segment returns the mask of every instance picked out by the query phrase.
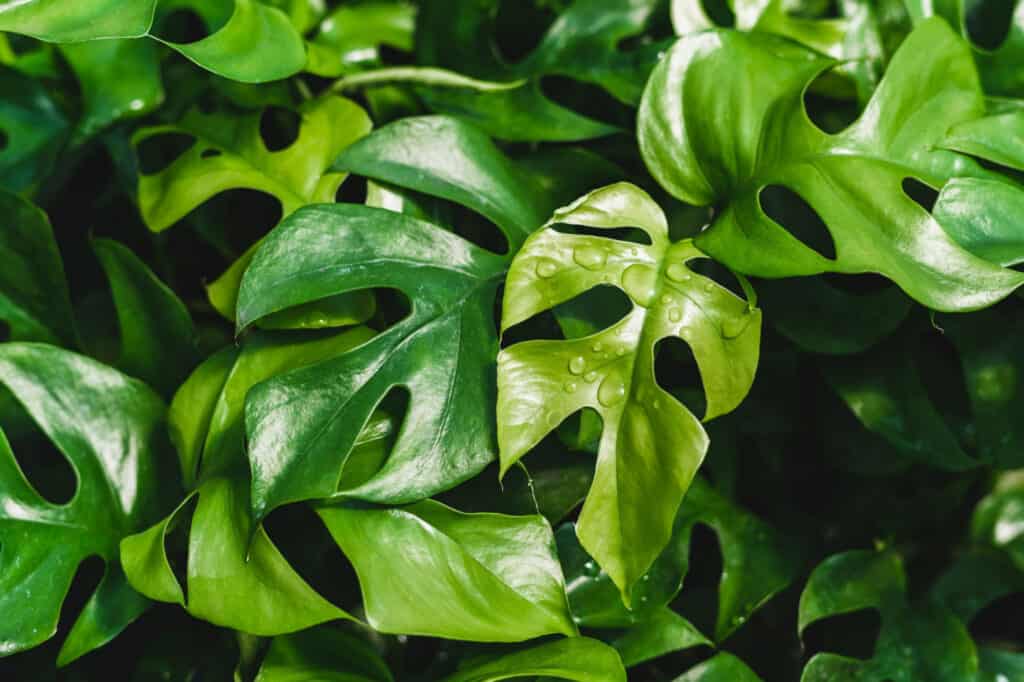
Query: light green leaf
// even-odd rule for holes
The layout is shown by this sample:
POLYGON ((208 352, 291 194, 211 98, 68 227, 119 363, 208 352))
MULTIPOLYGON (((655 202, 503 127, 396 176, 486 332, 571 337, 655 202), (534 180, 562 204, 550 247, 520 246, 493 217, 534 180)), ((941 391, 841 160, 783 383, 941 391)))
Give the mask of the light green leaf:
POLYGON ((48 217, 41 210, 22 198, 0 190, 0 210, 4 223, 0 233, 0 261, 5 264, 0 270, 0 318, 9 328, 10 339, 17 341, 44 341, 59 344, 74 344, 75 334, 69 295, 62 262, 48 217))
POLYGON ((722 652, 705 662, 693 668, 678 678, 673 682, 761 682, 760 678, 747 666, 741 660, 726 652, 722 652))
POLYGON ((612 645, 619 653, 625 666, 629 667, 670 653, 703 645, 712 646, 712 642, 687 620, 667 607, 663 607, 655 612, 648 618, 626 630, 623 634, 612 641, 612 645))
POLYGON ((9 390, 68 461, 76 473, 77 489, 69 504, 57 506, 42 498, 25 478, 1 430, 0 435, 0 567, 0 609, 5 614, 0 627, 0 656, 35 646, 55 635, 61 606, 80 563, 89 556, 100 556, 106 564, 105 575, 76 621, 59 661, 63 664, 107 642, 139 616, 147 602, 125 585, 118 563, 119 539, 150 522, 159 512, 160 458, 166 454, 159 446, 166 406, 152 391, 142 384, 90 359, 48 345, 21 343, 0 344, 0 382, 9 390))
MULTIPOLYGON (((355 103, 337 96, 328 96, 305 103, 299 112, 302 118, 298 137, 292 145, 280 151, 269 151, 260 135, 260 114, 247 115, 238 120, 216 114, 207 115, 193 109, 179 124, 145 128, 136 134, 133 141, 136 146, 148 139, 165 134, 185 134, 196 139, 188 150, 161 172, 140 177, 138 189, 140 208, 146 224, 155 232, 167 229, 197 207, 223 191, 242 188, 263 191, 281 202, 283 217, 306 204, 332 201, 346 174, 327 171, 340 152, 369 131, 372 125, 366 113, 355 103)), ((222 314, 233 320, 238 283, 253 254, 252 248, 210 287, 210 299, 222 314)), ((343 323, 360 318, 369 305, 364 294, 351 297, 348 305, 335 301, 327 305, 341 308, 340 316, 343 323)), ((339 313, 335 310, 314 309, 305 312, 314 319, 322 315, 332 322, 339 313)))
POLYGON ((706 420, 733 410, 748 391, 757 365, 761 313, 714 281, 690 270, 689 261, 707 257, 688 240, 669 244, 665 217, 660 208, 640 188, 623 183, 597 190, 556 212, 550 222, 526 242, 511 266, 506 285, 502 321, 502 331, 603 283, 621 288, 635 305, 631 313, 613 326, 590 336, 565 341, 532 341, 510 346, 498 358, 498 434, 502 472, 507 470, 567 417, 587 406, 599 412, 604 424, 594 483, 581 512, 577 528, 579 539, 628 599, 629 591, 669 541, 676 511, 706 451, 708 440, 699 420, 656 383, 653 369, 655 344, 663 338, 677 335, 692 347, 707 395, 706 420), (591 236, 562 234, 551 227, 559 223, 603 229, 637 226, 652 240, 650 246, 591 236))
POLYGON ((769 35, 714 31, 683 38, 656 68, 645 93, 638 121, 641 152, 652 174, 672 194, 692 204, 721 206, 709 229, 697 236, 695 245, 737 271, 769 278, 833 272, 877 272, 891 279, 916 300, 936 310, 970 310, 993 304, 1024 282, 1024 274, 1001 268, 970 254, 954 242, 935 219, 904 192, 901 184, 909 177, 938 188, 956 176, 985 176, 985 171, 965 157, 938 148, 950 127, 981 115, 985 103, 968 48, 938 19, 921 23, 902 45, 862 116, 845 131, 831 136, 814 127, 803 110, 802 93, 809 82, 835 62, 769 35), (810 248, 766 215, 759 202, 763 188, 777 184, 796 192, 821 217, 836 247, 834 259, 810 248))
POLYGON ((442 682, 494 682, 513 678, 517 679, 535 675, 581 682, 626 682, 625 670, 615 650, 596 640, 585 638, 573 638, 541 645, 518 652, 497 657, 490 661, 473 664, 446 678, 442 682))
POLYGON ((431 500, 409 506, 389 509, 322 507, 317 510, 333 537, 354 566, 360 581, 368 623, 379 632, 421 635, 487 642, 516 642, 548 634, 576 635, 564 593, 564 583, 555 553, 550 526, 541 516, 508 516, 496 514, 464 514, 431 500))
POLYGON ((416 6, 402 0, 375 0, 356 4, 345 4, 333 10, 320 24, 315 34, 307 43, 308 51, 307 71, 319 76, 335 78, 380 61, 380 47, 385 45, 406 52, 412 51, 416 6))
POLYGON ((102 40, 60 46, 60 51, 68 61, 80 84, 83 101, 83 110, 77 124, 75 133, 79 141, 89 137, 115 122, 125 118, 142 116, 159 106, 164 100, 157 45, 149 41, 133 40, 102 40))
POLYGON ((1024 571, 1024 486, 1017 482, 996 490, 981 500, 974 513, 971 523, 971 535, 976 542, 1003 550, 1011 557, 1020 571, 1024 571))
POLYGON ((0 30, 20 33, 51 42, 77 42, 102 38, 119 38, 138 37, 147 33, 152 23, 158 0, 76 0, 71 3, 60 0, 25 0, 18 2, 10 2, 0 5, 0 30))

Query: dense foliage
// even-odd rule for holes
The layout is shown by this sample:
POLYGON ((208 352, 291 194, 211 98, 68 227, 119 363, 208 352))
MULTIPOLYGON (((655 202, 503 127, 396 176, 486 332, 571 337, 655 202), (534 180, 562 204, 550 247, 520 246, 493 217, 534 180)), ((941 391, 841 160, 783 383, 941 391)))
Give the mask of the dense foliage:
POLYGON ((0 675, 3 680, 462 682, 569 679, 581 682, 1024 682, 1024 399, 1024 302, 1024 63, 1024 2, 1008 0, 129 0, 0 1, 0 675))

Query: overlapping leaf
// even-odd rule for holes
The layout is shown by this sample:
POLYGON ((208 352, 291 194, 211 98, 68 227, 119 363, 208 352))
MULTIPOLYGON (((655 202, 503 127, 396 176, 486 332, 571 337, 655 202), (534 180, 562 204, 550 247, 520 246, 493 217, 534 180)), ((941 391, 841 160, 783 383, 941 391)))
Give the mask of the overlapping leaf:
POLYGON ((708 440, 699 420, 654 381, 654 353, 657 342, 672 335, 684 339, 693 350, 707 396, 706 420, 733 410, 749 389, 757 364, 760 335, 760 312, 714 281, 691 270, 690 261, 707 257, 688 240, 670 244, 664 214, 648 195, 635 186, 623 183, 599 189, 556 212, 550 223, 528 240, 509 269, 501 324, 503 331, 603 283, 619 287, 630 297, 634 309, 616 324, 591 336, 561 341, 532 341, 510 346, 498 358, 498 433, 502 472, 507 470, 568 416, 586 407, 596 410, 604 422, 595 478, 576 527, 581 542, 628 598, 629 591, 669 541, 678 506, 705 454, 708 440), (638 244, 594 236, 561 234, 552 227, 558 222, 600 229, 640 227, 651 244, 638 244))
POLYGON ((446 678, 443 682, 494 682, 534 675, 581 682, 626 682, 626 673, 618 656, 613 649, 595 640, 584 638, 574 638, 542 645, 472 665, 446 678))
MULTIPOLYGON (((284 502, 330 496, 338 490, 338 472, 360 428, 376 405, 396 386, 408 389, 411 399, 405 422, 385 466, 372 479, 342 494, 376 502, 410 502, 449 488, 477 473, 494 458, 493 365, 497 344, 493 321, 494 296, 509 260, 450 233, 437 224, 384 209, 342 204, 304 208, 283 222, 262 244, 242 282, 237 321, 242 329, 279 310, 329 296, 375 287, 396 288, 409 297, 412 312, 372 341, 335 360, 275 379, 256 390, 248 402, 246 420, 253 477, 253 509, 257 519, 284 502)), ((445 117, 410 118, 384 128, 347 150, 335 168, 466 205, 497 224, 514 250, 570 186, 607 174, 600 164, 568 181, 541 184, 547 174, 512 163, 479 130, 445 117)))
POLYGON ((557 18, 533 51, 516 64, 507 64, 498 56, 495 42, 494 17, 499 5, 497 1, 446 0, 426 4, 419 13, 417 25, 417 56, 422 63, 441 66, 487 80, 508 81, 524 78, 528 80, 521 88, 499 93, 480 93, 446 90, 422 90, 425 100, 436 110, 465 118, 499 138, 517 140, 580 140, 616 133, 617 127, 577 113, 551 100, 541 89, 541 77, 558 74, 599 86, 620 101, 633 106, 639 99, 642 85, 667 41, 649 41, 628 51, 619 45, 625 39, 645 33, 655 19, 658 3, 651 0, 578 0, 557 18))
MULTIPOLYGON (((332 201, 346 174, 327 170, 339 153, 370 130, 372 125, 364 111, 349 100, 334 95, 305 103, 300 110, 302 120, 296 141, 283 150, 269 151, 260 133, 260 114, 253 114, 236 121, 217 114, 205 114, 193 109, 179 124, 146 128, 138 132, 134 139, 136 146, 158 135, 185 134, 196 140, 188 150, 160 172, 140 177, 138 190, 141 213, 151 230, 160 231, 168 228, 205 201, 226 190, 244 188, 265 192, 280 201, 284 217, 306 204, 332 201)), ((210 299, 222 314, 233 320, 238 283, 252 255, 250 250, 210 287, 210 299)), ((365 296, 356 296, 345 302, 332 301, 348 324, 365 316, 368 304, 365 296)), ((327 312, 329 320, 340 313, 327 312)))
POLYGON ((908 177, 938 188, 955 176, 987 177, 985 171, 966 158, 938 148, 949 128, 983 114, 981 87, 969 51, 942 20, 934 19, 920 24, 899 49, 880 85, 858 121, 841 133, 831 136, 814 127, 803 111, 802 92, 810 81, 834 62, 768 35, 713 31, 682 39, 654 72, 646 90, 639 121, 640 148, 651 173, 675 196, 698 205, 717 203, 722 207, 708 230, 697 236, 696 246, 742 273, 778 277, 833 272, 878 272, 890 278, 913 298, 936 310, 971 310, 994 303, 1024 282, 1024 275, 993 265, 961 248, 944 231, 938 221, 904 192, 902 185, 908 177), (760 202, 761 192, 770 185, 780 185, 797 193, 822 218, 836 247, 834 259, 810 248, 765 214, 760 202))

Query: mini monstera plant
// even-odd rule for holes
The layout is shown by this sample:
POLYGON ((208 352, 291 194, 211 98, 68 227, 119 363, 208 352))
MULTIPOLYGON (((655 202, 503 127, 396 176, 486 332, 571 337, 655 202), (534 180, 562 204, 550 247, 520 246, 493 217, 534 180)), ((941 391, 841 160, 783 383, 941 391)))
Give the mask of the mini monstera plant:
POLYGON ((936 4, 904 0, 25 0, 0 4, 0 675, 3 680, 462 682, 569 680, 584 682, 1024 682, 1024 302, 1024 4, 1007 0, 936 4))

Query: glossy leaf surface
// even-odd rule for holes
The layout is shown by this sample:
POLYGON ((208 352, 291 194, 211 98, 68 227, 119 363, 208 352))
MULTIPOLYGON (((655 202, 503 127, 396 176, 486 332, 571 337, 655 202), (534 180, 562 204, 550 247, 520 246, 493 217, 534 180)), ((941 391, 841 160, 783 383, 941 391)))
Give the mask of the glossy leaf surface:
POLYGON ((769 36, 718 31, 683 38, 654 72, 646 91, 638 125, 641 151, 652 174, 674 195, 693 204, 724 203, 712 226, 695 240, 698 247, 738 271, 770 278, 831 272, 877 272, 890 278, 913 298, 936 310, 971 310, 996 302, 1024 282, 1024 275, 991 264, 965 251, 947 235, 938 222, 902 190, 907 177, 938 187, 957 175, 984 175, 968 159, 935 148, 950 127, 983 113, 982 91, 968 50, 940 19, 922 23, 903 44, 863 114, 853 125, 837 135, 827 135, 811 123, 803 111, 802 93, 807 84, 834 62, 769 36), (759 196, 769 185, 780 185, 794 191, 821 217, 835 246, 835 257, 829 257, 803 243, 764 213, 759 196), (741 120, 727 123, 716 111, 734 110, 743 101, 741 120), (722 72, 732 74, 724 89, 722 72), (771 140, 771 146, 758 145, 757 140, 771 140))
POLYGON ((528 240, 513 262, 506 285, 501 329, 505 330, 603 283, 621 288, 633 302, 633 310, 615 325, 590 336, 564 341, 533 341, 511 346, 499 355, 498 436, 502 468, 505 472, 563 420, 586 406, 597 411, 604 423, 595 478, 576 527, 581 543, 626 595, 668 542, 676 510, 707 449, 707 437, 697 418, 655 383, 654 352, 657 342, 672 335, 683 339, 693 350, 707 394, 706 420, 735 409, 749 388, 757 365, 761 313, 714 281, 692 272, 689 262, 707 257, 688 240, 669 244, 664 214, 648 195, 634 185, 620 184, 600 189, 555 212, 552 221, 528 240), (649 246, 592 236, 563 234, 550 227, 557 222, 603 229, 637 226, 651 239, 649 246))
POLYGON ((67 662, 113 638, 146 608, 145 600, 127 586, 119 567, 117 547, 121 538, 149 522, 159 510, 157 490, 160 459, 168 454, 160 445, 165 408, 161 400, 141 383, 82 356, 41 344, 10 343, 0 346, 0 379, 72 466, 78 479, 75 494, 67 505, 56 505, 41 497, 25 477, 5 437, 0 431, 0 544, 3 548, 0 572, 4 618, 0 631, 0 653, 7 654, 39 644, 55 634, 61 607, 79 564, 89 556, 100 556, 106 565, 104 577, 86 604, 65 643, 61 661, 67 662))

